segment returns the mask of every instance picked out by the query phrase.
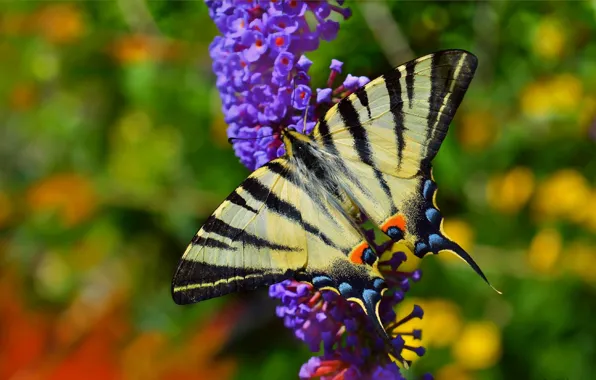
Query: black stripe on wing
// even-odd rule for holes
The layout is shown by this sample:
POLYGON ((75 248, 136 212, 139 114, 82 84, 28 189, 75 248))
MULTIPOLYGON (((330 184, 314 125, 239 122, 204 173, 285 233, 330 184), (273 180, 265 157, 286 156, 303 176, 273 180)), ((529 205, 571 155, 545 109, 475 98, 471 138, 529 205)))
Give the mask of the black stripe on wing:
POLYGON ((370 108, 368 99, 368 95, 364 87, 360 88, 354 92, 358 98, 360 102, 367 110, 368 118, 372 119, 371 109, 370 108))
POLYGON ((477 58, 473 55, 464 51, 449 51, 434 54, 431 60, 431 71, 430 75, 431 87, 429 98, 429 112, 427 122, 427 138, 429 142, 423 167, 428 165, 436 154, 447 132, 450 123, 463 98, 476 70, 477 58), (444 99, 448 96, 448 101, 444 99))
POLYGON ((365 128, 362 125, 357 111, 349 98, 345 98, 338 103, 338 111, 343 121, 346 125, 354 141, 354 147, 356 150, 361 161, 371 167, 384 192, 390 201, 391 209, 392 214, 396 213, 397 209, 394 203, 391 191, 383 175, 374 163, 371 148, 365 128))
POLYGON ((407 94, 408 98, 408 105, 411 110, 413 106, 414 92, 415 88, 414 87, 414 77, 415 73, 416 61, 410 61, 405 65, 406 71, 406 78, 405 76, 407 94))
MULTIPOLYGON (((301 213, 295 206, 288 202, 281 199, 255 178, 250 177, 242 184, 242 188, 246 190, 253 198, 264 203, 267 209, 296 223, 298 223, 304 230, 313 235, 318 237, 327 245, 334 248, 338 248, 334 242, 326 235, 315 226, 303 220, 301 213)), ((270 170, 273 165, 269 165, 270 170)))
POLYGON ((274 250, 289 251, 298 251, 301 249, 297 247, 292 247, 285 245, 271 242, 267 240, 251 234, 242 229, 234 227, 222 220, 212 215, 205 224, 202 229, 205 232, 227 238, 234 242, 258 248, 266 248, 274 250))
POLYGON ((241 207, 256 214, 258 211, 252 207, 249 206, 246 201, 242 196, 238 194, 237 190, 235 190, 225 199, 232 203, 241 207))
POLYGON ((195 246, 202 246, 211 248, 215 248, 228 250, 235 251, 237 248, 229 245, 221 241, 207 237, 206 239, 204 236, 195 235, 191 241, 191 244, 195 246))
POLYGON ((289 269, 284 272, 274 272, 269 270, 245 267, 239 267, 210 264, 183 259, 180 263, 172 284, 172 297, 177 304, 183 305, 217 297, 234 292, 254 290, 258 288, 282 281, 293 276, 294 271, 289 269))
MULTIPOLYGON (((264 165, 264 167, 277 174, 298 188, 304 191, 307 196, 317 205, 318 209, 331 219, 334 219, 326 207, 321 197, 311 191, 313 189, 307 189, 305 184, 289 166, 286 166, 274 160, 264 165)), ((321 178, 323 182, 332 183, 329 178, 325 178, 327 174, 322 168, 322 166, 317 174, 319 178, 321 178)), ((338 197, 337 190, 333 191, 335 189, 327 189, 332 191, 338 197)))
MULTIPOLYGON (((392 114, 394 123, 393 130, 395 135, 398 159, 397 167, 399 172, 401 167, 403 156, 403 152, 405 148, 405 140, 404 135, 406 128, 404 124, 404 119, 402 95, 401 84, 400 85, 401 72, 397 70, 393 70, 384 76, 385 84, 389 95, 390 111, 392 114)), ((411 96, 409 92, 407 96, 411 96)))

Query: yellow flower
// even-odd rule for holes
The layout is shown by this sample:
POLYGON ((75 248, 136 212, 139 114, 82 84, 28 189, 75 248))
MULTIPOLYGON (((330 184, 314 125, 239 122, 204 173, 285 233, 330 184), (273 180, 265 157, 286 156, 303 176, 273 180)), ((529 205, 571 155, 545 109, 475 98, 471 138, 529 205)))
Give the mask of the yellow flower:
POLYGON ((562 250, 562 238, 558 230, 551 228, 546 228, 537 233, 532 240, 528 252, 528 261, 531 268, 540 273, 546 274, 552 272, 559 256, 562 250))
POLYGON ((493 142, 497 132, 496 123, 491 113, 486 111, 475 111, 463 115, 456 131, 459 141, 465 149, 472 151, 477 151, 485 148, 493 142))
POLYGON ((586 200, 590 198, 591 194, 591 190, 587 181, 580 172, 573 169, 563 169, 553 174, 539 187, 533 203, 533 207, 539 219, 565 218, 572 221, 581 222, 584 216, 583 215, 586 200))
POLYGON ((422 325, 423 332, 424 346, 445 347, 453 343, 458 338, 462 324, 459 306, 451 301, 444 299, 431 299, 426 302, 424 307, 425 313, 422 325))
POLYGON ((42 180, 31 187, 27 192, 27 201, 30 209, 34 212, 46 212, 52 210, 57 211, 65 226, 73 226, 89 218, 96 210, 98 201, 93 186, 89 180, 75 173, 62 173, 42 180))
POLYGON ((523 167, 517 167, 502 175, 491 178, 487 185, 487 196, 488 202, 491 207, 504 213, 511 214, 517 213, 527 202, 531 196, 534 190, 534 175, 530 169, 523 167))
POLYGON ((541 57, 549 59, 555 58, 559 58, 562 54, 566 41, 566 37, 564 34, 564 28, 559 20, 549 17, 542 19, 534 34, 533 47, 535 54, 541 57))
POLYGON ((588 133, 590 128, 593 124, 596 118, 596 98, 592 96, 587 96, 583 99, 580 111, 578 120, 580 128, 582 133, 588 133))
POLYGON ((497 363, 501 355, 501 340, 499 328, 493 322, 487 321, 481 322, 472 322, 465 325, 461 334, 452 347, 452 353, 458 364, 463 367, 472 370, 489 368, 497 363))
POLYGON ((551 96, 551 100, 554 110, 563 113, 574 112, 578 107, 583 97, 583 85, 579 78, 571 74, 566 73, 557 76, 552 79, 549 84, 551 96))
POLYGON ((555 77, 541 80, 527 85, 522 91, 521 96, 521 106, 523 113, 530 117, 541 118, 564 114, 573 114, 581 104, 583 93, 583 87, 581 81, 576 77, 570 74, 562 74, 555 77))
MULTIPOLYGON (((465 250, 468 252, 472 251, 474 239, 474 232, 471 226, 465 220, 454 218, 444 219, 442 229, 446 236, 447 236, 458 244, 465 250)), ((451 261, 455 261, 459 262, 460 260, 456 255, 444 252, 437 256, 442 260, 451 261)))
POLYGON ((584 227, 589 230, 596 233, 596 212, 593 211, 596 210, 596 189, 594 189, 586 200, 585 205, 581 210, 578 210, 578 221, 581 222, 584 227))
POLYGON ((473 376, 463 368, 457 364, 450 364, 441 368, 436 372, 435 376, 435 380, 472 380, 473 376))

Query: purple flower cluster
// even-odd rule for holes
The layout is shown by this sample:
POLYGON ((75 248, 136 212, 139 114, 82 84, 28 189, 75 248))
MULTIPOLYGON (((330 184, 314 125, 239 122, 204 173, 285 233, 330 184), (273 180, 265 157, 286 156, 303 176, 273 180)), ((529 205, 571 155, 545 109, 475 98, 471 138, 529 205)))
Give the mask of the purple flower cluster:
MULTIPOLYGON (((285 326, 294 330, 295 336, 306 343, 313 352, 318 352, 323 347, 323 355, 313 357, 301 367, 300 379, 371 379, 404 380, 397 365, 389 359, 383 341, 374 331, 372 324, 360 306, 347 301, 339 295, 331 291, 317 291, 312 285, 289 280, 270 286, 270 297, 281 300, 281 306, 277 306, 277 315, 283 319, 285 326)), ((413 347, 405 344, 403 336, 411 336, 415 339, 421 339, 421 331, 416 329, 409 331, 396 331, 412 319, 423 317, 423 310, 416 304, 408 316, 396 322, 395 306, 402 301, 412 281, 417 282, 421 276, 421 271, 405 272, 398 269, 406 259, 404 252, 394 252, 390 259, 379 263, 379 268, 389 286, 389 291, 385 292, 380 305, 381 320, 388 333, 393 337, 393 345, 400 351, 409 350, 421 357, 425 352, 424 347, 413 347)), ((383 245, 376 248, 380 253, 390 246, 383 245)))
MULTIPOLYGON (((317 96, 313 97, 308 72, 312 63, 303 53, 318 49, 320 39, 329 41, 335 38, 339 29, 339 23, 330 19, 332 12, 347 18, 351 15, 350 9, 341 7, 342 1, 335 5, 325 1, 275 0, 226 0, 222 1, 206 0, 210 14, 222 35, 215 37, 209 49, 213 64, 213 70, 217 77, 216 85, 220 93, 225 121, 229 125, 228 134, 232 141, 235 152, 245 166, 252 170, 285 153, 279 135, 280 130, 286 127, 293 127, 300 132, 309 133, 315 125, 316 118, 314 110, 317 105, 332 102, 334 96, 342 95, 347 91, 354 90, 368 82, 368 78, 348 75, 342 86, 334 90, 330 88, 317 89, 317 96), (309 12, 316 21, 316 27, 311 28, 305 19, 309 12)), ((341 70, 341 62, 332 60, 330 80, 334 79, 341 70)), ((333 80, 327 84, 331 87, 333 80)))

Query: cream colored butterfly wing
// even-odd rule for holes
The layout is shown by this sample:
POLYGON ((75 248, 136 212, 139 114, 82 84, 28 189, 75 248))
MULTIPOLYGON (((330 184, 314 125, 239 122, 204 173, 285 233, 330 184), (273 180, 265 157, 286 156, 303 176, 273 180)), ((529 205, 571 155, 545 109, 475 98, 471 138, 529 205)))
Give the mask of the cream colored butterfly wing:
POLYGON ((433 54, 411 61, 376 79, 342 100, 327 113, 314 129, 312 137, 322 148, 337 159, 337 178, 342 187, 359 207, 384 232, 395 241, 404 240, 420 258, 429 252, 436 253, 442 250, 450 250, 466 261, 482 278, 486 278, 474 260, 458 245, 446 236, 442 229, 442 219, 435 202, 436 185, 431 176, 431 160, 435 157, 446 134, 450 123, 469 85, 477 65, 476 56, 461 50, 450 50, 433 54))
POLYGON ((281 158, 270 162, 253 173, 237 188, 209 218, 193 239, 183 256, 173 279, 172 294, 175 301, 180 304, 192 303, 238 291, 251 290, 290 278, 311 282, 320 288, 332 289, 338 292, 342 283, 352 283, 354 288, 368 286, 377 274, 369 267, 352 265, 351 260, 361 260, 362 253, 369 247, 357 226, 338 208, 333 206, 323 190, 300 174, 287 159, 281 158))

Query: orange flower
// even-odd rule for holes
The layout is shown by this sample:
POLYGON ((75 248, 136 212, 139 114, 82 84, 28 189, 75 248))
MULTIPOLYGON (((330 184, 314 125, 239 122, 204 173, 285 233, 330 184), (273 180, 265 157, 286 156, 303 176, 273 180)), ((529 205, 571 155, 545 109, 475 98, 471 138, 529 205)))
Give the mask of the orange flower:
POLYGON ((124 36, 115 41, 110 48, 110 54, 118 61, 123 64, 132 64, 154 60, 174 59, 180 56, 182 52, 182 44, 178 42, 164 39, 156 38, 145 35, 138 34, 124 36))
POLYGON ((56 210, 61 218, 65 226, 73 226, 89 218, 97 210, 97 197, 89 180, 75 173, 62 173, 42 180, 31 187, 27 193, 27 201, 31 210, 36 213, 56 210))
POLYGON ((36 98, 36 92, 34 87, 30 84, 21 83, 14 87, 10 95, 10 104, 12 109, 20 111, 26 110, 30 108, 34 105, 36 98))
POLYGON ((12 203, 10 199, 6 193, 0 192, 0 228, 8 224, 13 212, 13 208, 12 203))
POLYGON ((83 17, 79 8, 73 4, 54 4, 43 7, 35 16, 36 23, 38 29, 43 36, 51 42, 61 44, 71 43, 79 38, 84 33, 84 24, 83 17))
POLYGON ((49 320, 42 315, 27 312, 22 303, 22 297, 19 285, 7 272, 1 272, 0 278, 0 379, 10 379, 25 368, 30 366, 42 357, 49 341, 49 320))

